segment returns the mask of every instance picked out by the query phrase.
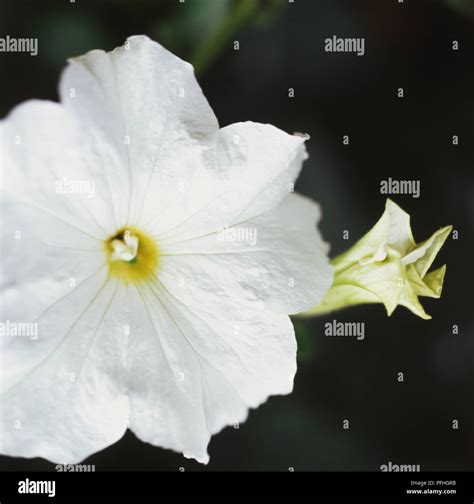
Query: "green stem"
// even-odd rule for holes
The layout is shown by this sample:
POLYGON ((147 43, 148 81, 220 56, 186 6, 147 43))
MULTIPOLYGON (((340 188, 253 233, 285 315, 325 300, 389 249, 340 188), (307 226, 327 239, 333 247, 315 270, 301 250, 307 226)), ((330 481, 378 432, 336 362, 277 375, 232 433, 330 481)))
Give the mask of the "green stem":
POLYGON ((191 61, 195 69, 196 75, 201 75, 204 70, 208 67, 221 51, 225 45, 238 30, 248 22, 252 15, 258 8, 258 0, 239 0, 229 14, 210 36, 199 45, 192 56, 191 61))

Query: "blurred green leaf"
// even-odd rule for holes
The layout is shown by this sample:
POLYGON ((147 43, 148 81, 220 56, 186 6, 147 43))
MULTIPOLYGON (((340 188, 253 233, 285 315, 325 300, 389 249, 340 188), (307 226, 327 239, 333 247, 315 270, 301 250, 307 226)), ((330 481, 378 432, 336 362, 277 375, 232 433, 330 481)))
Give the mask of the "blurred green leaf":
POLYGON ((447 4, 451 6, 453 8, 465 14, 474 16, 474 0, 445 0, 447 4))
POLYGON ((189 1, 177 4, 175 16, 164 23, 158 28, 157 33, 160 40, 168 47, 173 50, 181 49, 185 48, 190 49, 194 47, 196 43, 202 40, 219 25, 228 15, 232 7, 232 0, 201 0, 197 1, 189 1))
POLYGON ((298 345, 298 350, 297 354, 298 362, 307 362, 311 360, 314 354, 314 344, 310 329, 308 327, 304 321, 299 319, 292 320, 298 345))
POLYGON ((254 24, 259 28, 265 28, 276 22, 279 16, 288 3, 288 0, 260 0, 260 7, 256 15, 254 20, 254 24))
POLYGON ((190 60, 194 66, 197 74, 202 73, 218 56, 240 29, 248 25, 261 29, 267 27, 273 23, 287 4, 287 0, 188 0, 177 4, 171 17, 160 20, 156 32, 157 39, 171 50, 178 53, 191 52, 190 60))
POLYGON ((191 59, 197 74, 201 74, 204 69, 208 67, 221 51, 224 46, 230 41, 232 36, 243 26, 249 21, 259 5, 258 0, 238 0, 229 14, 215 30, 209 34, 197 48, 194 53, 191 59))

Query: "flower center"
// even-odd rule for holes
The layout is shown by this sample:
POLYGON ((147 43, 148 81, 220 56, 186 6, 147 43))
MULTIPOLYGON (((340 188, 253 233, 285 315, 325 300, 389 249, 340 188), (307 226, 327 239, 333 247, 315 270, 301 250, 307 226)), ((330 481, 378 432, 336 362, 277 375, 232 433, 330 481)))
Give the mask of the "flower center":
POLYGON ((127 283, 132 283, 146 281, 153 277, 158 265, 158 249, 154 240, 148 235, 139 229, 132 226, 124 226, 113 235, 104 241, 104 246, 110 275, 120 279, 127 283))

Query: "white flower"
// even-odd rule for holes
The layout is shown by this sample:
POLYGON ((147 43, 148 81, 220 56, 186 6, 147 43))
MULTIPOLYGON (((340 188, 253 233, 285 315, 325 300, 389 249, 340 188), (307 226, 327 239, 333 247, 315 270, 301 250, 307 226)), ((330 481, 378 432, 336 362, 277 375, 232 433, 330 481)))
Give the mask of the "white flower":
POLYGON ((227 425, 245 421, 249 407, 257 407, 271 395, 291 393, 296 366, 296 346, 293 328, 288 315, 308 309, 320 300, 332 282, 332 271, 326 259, 326 248, 314 226, 320 215, 316 204, 289 191, 306 156, 304 138, 287 134, 272 126, 247 122, 221 128, 195 80, 192 67, 144 36, 135 36, 110 53, 96 50, 72 60, 62 76, 60 87, 61 104, 33 100, 19 106, 1 123, 2 181, 2 323, 38 323, 38 339, 4 335, 2 339, 1 453, 27 457, 40 456, 58 463, 74 463, 117 441, 129 427, 141 440, 178 451, 201 462, 208 462, 207 446, 211 436, 227 425), (257 240, 245 240, 247 229, 257 240), (221 229, 236 231, 217 237, 221 229))

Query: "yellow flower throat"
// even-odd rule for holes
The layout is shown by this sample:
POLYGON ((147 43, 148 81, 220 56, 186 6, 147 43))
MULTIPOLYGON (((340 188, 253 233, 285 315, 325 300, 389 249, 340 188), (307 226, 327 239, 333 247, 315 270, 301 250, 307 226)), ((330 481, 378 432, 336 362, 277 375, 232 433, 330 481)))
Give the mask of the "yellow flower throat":
POLYGON ((152 278, 158 266, 158 261, 159 253, 155 241, 148 235, 136 227, 130 226, 124 226, 118 230, 115 234, 104 241, 104 245, 110 276, 120 279, 126 283, 136 283, 146 281, 152 278))

